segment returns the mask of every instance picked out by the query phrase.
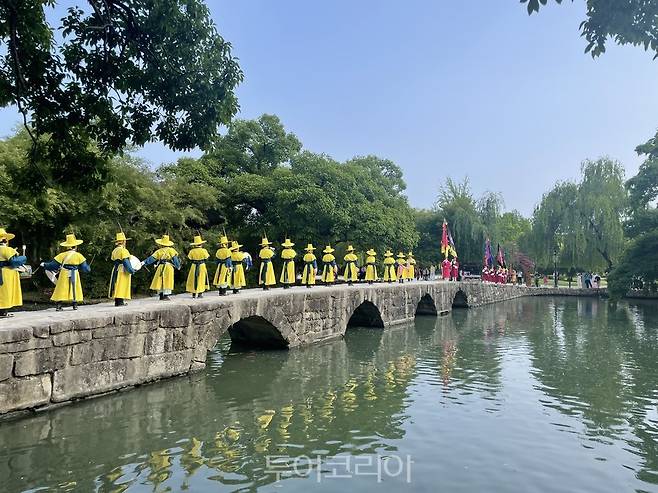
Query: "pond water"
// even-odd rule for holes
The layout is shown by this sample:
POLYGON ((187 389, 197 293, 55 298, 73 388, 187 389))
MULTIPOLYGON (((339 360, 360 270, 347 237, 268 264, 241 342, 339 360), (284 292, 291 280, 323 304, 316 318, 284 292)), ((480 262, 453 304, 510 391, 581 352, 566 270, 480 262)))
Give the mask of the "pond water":
POLYGON ((559 298, 527 298, 474 309, 456 310, 444 317, 419 317, 414 324, 387 329, 350 328, 343 340, 287 351, 231 351, 230 340, 222 340, 209 359, 207 371, 76 404, 17 421, 0 422, 0 491, 199 492, 242 491, 335 491, 341 487, 353 491, 440 491, 609 492, 658 490, 658 303, 613 304, 593 299, 559 298))

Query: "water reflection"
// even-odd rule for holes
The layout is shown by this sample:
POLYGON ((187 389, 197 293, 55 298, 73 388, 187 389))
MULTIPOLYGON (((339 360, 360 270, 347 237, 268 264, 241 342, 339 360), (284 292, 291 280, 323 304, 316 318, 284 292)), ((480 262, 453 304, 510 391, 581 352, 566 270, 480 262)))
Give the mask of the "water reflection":
POLYGON ((310 474, 305 481, 295 477, 290 461, 277 465, 277 475, 273 474, 273 457, 286 457, 315 471, 325 471, 329 458, 408 454, 414 458, 414 488, 431 490, 439 483, 449 491, 516 491, 521 483, 525 489, 547 491, 650 489, 658 483, 657 343, 658 307, 650 303, 613 305, 592 299, 526 299, 470 310, 457 310, 445 317, 418 317, 414 325, 383 330, 350 329, 346 339, 292 351, 232 352, 229 340, 222 340, 205 372, 58 409, 29 419, 0 424, 0 474, 7 491, 51 490, 56 491, 223 491, 273 489, 278 475, 287 491, 315 487, 334 492, 336 487, 398 491, 406 486, 401 480, 382 483, 355 477, 352 483, 319 485, 310 474))

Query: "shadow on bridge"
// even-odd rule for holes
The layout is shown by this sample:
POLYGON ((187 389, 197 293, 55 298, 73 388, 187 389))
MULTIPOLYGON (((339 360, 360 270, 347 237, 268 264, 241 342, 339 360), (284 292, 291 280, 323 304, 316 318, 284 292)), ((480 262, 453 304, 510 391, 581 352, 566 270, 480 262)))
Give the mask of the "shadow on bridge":
POLYGON ((261 316, 250 316, 240 320, 229 327, 228 331, 235 349, 245 348, 270 349, 287 349, 289 345, 288 341, 284 338, 278 328, 261 316))

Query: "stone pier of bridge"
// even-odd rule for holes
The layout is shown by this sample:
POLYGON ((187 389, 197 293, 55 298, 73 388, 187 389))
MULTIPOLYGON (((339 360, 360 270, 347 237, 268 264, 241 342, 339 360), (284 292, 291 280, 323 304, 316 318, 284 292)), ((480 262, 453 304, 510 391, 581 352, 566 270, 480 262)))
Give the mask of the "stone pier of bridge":
POLYGON ((248 290, 222 297, 211 291, 201 299, 193 299, 188 295, 176 295, 167 303, 153 298, 134 300, 126 307, 116 307, 108 303, 84 306, 77 311, 56 311, 18 312, 12 318, 0 320, 0 416, 17 415, 20 411, 45 409, 60 404, 203 369, 209 352, 227 330, 233 343, 258 348, 288 348, 317 343, 343 336, 349 325, 384 327, 412 321, 417 314, 436 315, 450 311, 454 307, 471 307, 531 295, 592 295, 592 291, 562 290, 472 282, 451 282, 438 281, 393 284, 318 286, 311 289, 296 287, 290 289, 248 290))

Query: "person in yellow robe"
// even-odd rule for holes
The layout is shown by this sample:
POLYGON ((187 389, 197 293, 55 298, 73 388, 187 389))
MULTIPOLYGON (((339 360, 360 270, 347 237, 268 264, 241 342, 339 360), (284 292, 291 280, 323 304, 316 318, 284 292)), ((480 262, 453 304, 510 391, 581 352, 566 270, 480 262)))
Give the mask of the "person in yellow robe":
POLYGON ((193 247, 188 253, 188 258, 192 264, 189 271, 186 283, 186 291, 192 294, 192 298, 202 298, 204 292, 210 289, 206 261, 210 256, 209 252, 202 246, 207 242, 199 235, 195 235, 193 242, 189 245, 193 247))
POLYGON ((323 255, 322 259, 323 265, 322 280, 324 284, 329 285, 335 283, 337 266, 333 252, 335 251, 329 244, 323 251, 323 255))
POLYGON ((365 279, 369 284, 373 284, 374 282, 378 280, 378 276, 376 262, 376 253, 373 249, 369 249, 366 253, 366 268, 365 279))
POLYGON ((217 268, 214 278, 213 284, 217 287, 221 296, 227 295, 227 290, 230 286, 232 266, 231 251, 228 246, 229 241, 226 235, 221 235, 219 242, 219 248, 216 252, 217 268))
POLYGON ((157 266, 150 288, 152 290, 158 292, 160 301, 168 301, 174 287, 174 269, 179 270, 181 267, 181 262, 178 253, 173 247, 174 243, 170 239, 169 235, 165 234, 160 238, 155 240, 155 243, 160 246, 153 254, 143 261, 143 265, 147 266, 153 264, 157 266))
POLYGON ((416 278, 415 268, 416 262, 412 252, 409 252, 407 255, 406 279, 411 280, 415 280, 416 278))
POLYGON ((406 257, 403 252, 399 252, 397 256, 397 262, 396 260, 397 270, 397 275, 399 283, 404 283, 404 281, 407 277, 407 264, 406 257))
POLYGON ((16 250, 9 246, 9 241, 13 239, 16 235, 6 232, 4 228, 0 228, 0 318, 11 316, 8 312, 10 308, 23 305, 19 271, 15 270, 26 263, 26 256, 20 256, 16 250))
POLYGON ((354 282, 358 282, 358 267, 356 263, 358 258, 354 252, 355 251, 352 245, 349 245, 347 249, 347 253, 344 257, 345 265, 344 277, 350 287, 354 282))
POLYGON ((281 252, 281 257, 283 261, 283 265, 280 280, 283 285, 284 289, 287 289, 296 282, 295 273, 295 264, 294 259, 297 254, 292 248, 295 245, 287 237, 281 246, 284 248, 281 252))
POLYGON ((118 232, 115 238, 115 247, 111 254, 111 260, 113 263, 108 293, 108 297, 115 299, 115 306, 126 306, 125 300, 131 299, 131 279, 135 271, 130 262, 130 253, 126 247, 127 242, 130 238, 127 239, 124 232, 118 232))
POLYGON ((263 237, 260 244, 261 248, 259 252, 260 265, 259 270, 259 286, 263 286, 263 290, 268 290, 272 286, 276 284, 276 279, 272 259, 274 255, 274 249, 270 246, 272 245, 266 237, 263 237))
POLYGON ((396 268, 395 266, 396 262, 393 253, 389 250, 387 250, 384 255, 384 281, 389 283, 397 281, 396 268))
POLYGON ((302 284, 307 286, 307 288, 311 288, 314 284, 315 285, 317 269, 317 259, 314 253, 315 248, 310 242, 305 249, 306 253, 303 257, 304 267, 301 280, 302 284))
POLYGON ((62 311, 62 302, 70 302, 74 310, 77 310, 77 304, 83 301, 83 295, 82 286, 80 280, 80 272, 87 273, 91 270, 84 256, 77 251, 77 247, 84 242, 76 238, 74 234, 67 234, 64 242, 60 243, 60 246, 65 247, 66 251, 58 254, 52 261, 40 264, 47 270, 59 273, 54 291, 50 300, 56 302, 56 311, 62 311))
POLYGON ((233 241, 231 247, 232 274, 231 279, 231 285, 234 294, 238 294, 241 289, 246 286, 246 278, 245 273, 251 266, 251 258, 244 252, 240 251, 240 249, 243 245, 239 244, 237 241, 233 241))

